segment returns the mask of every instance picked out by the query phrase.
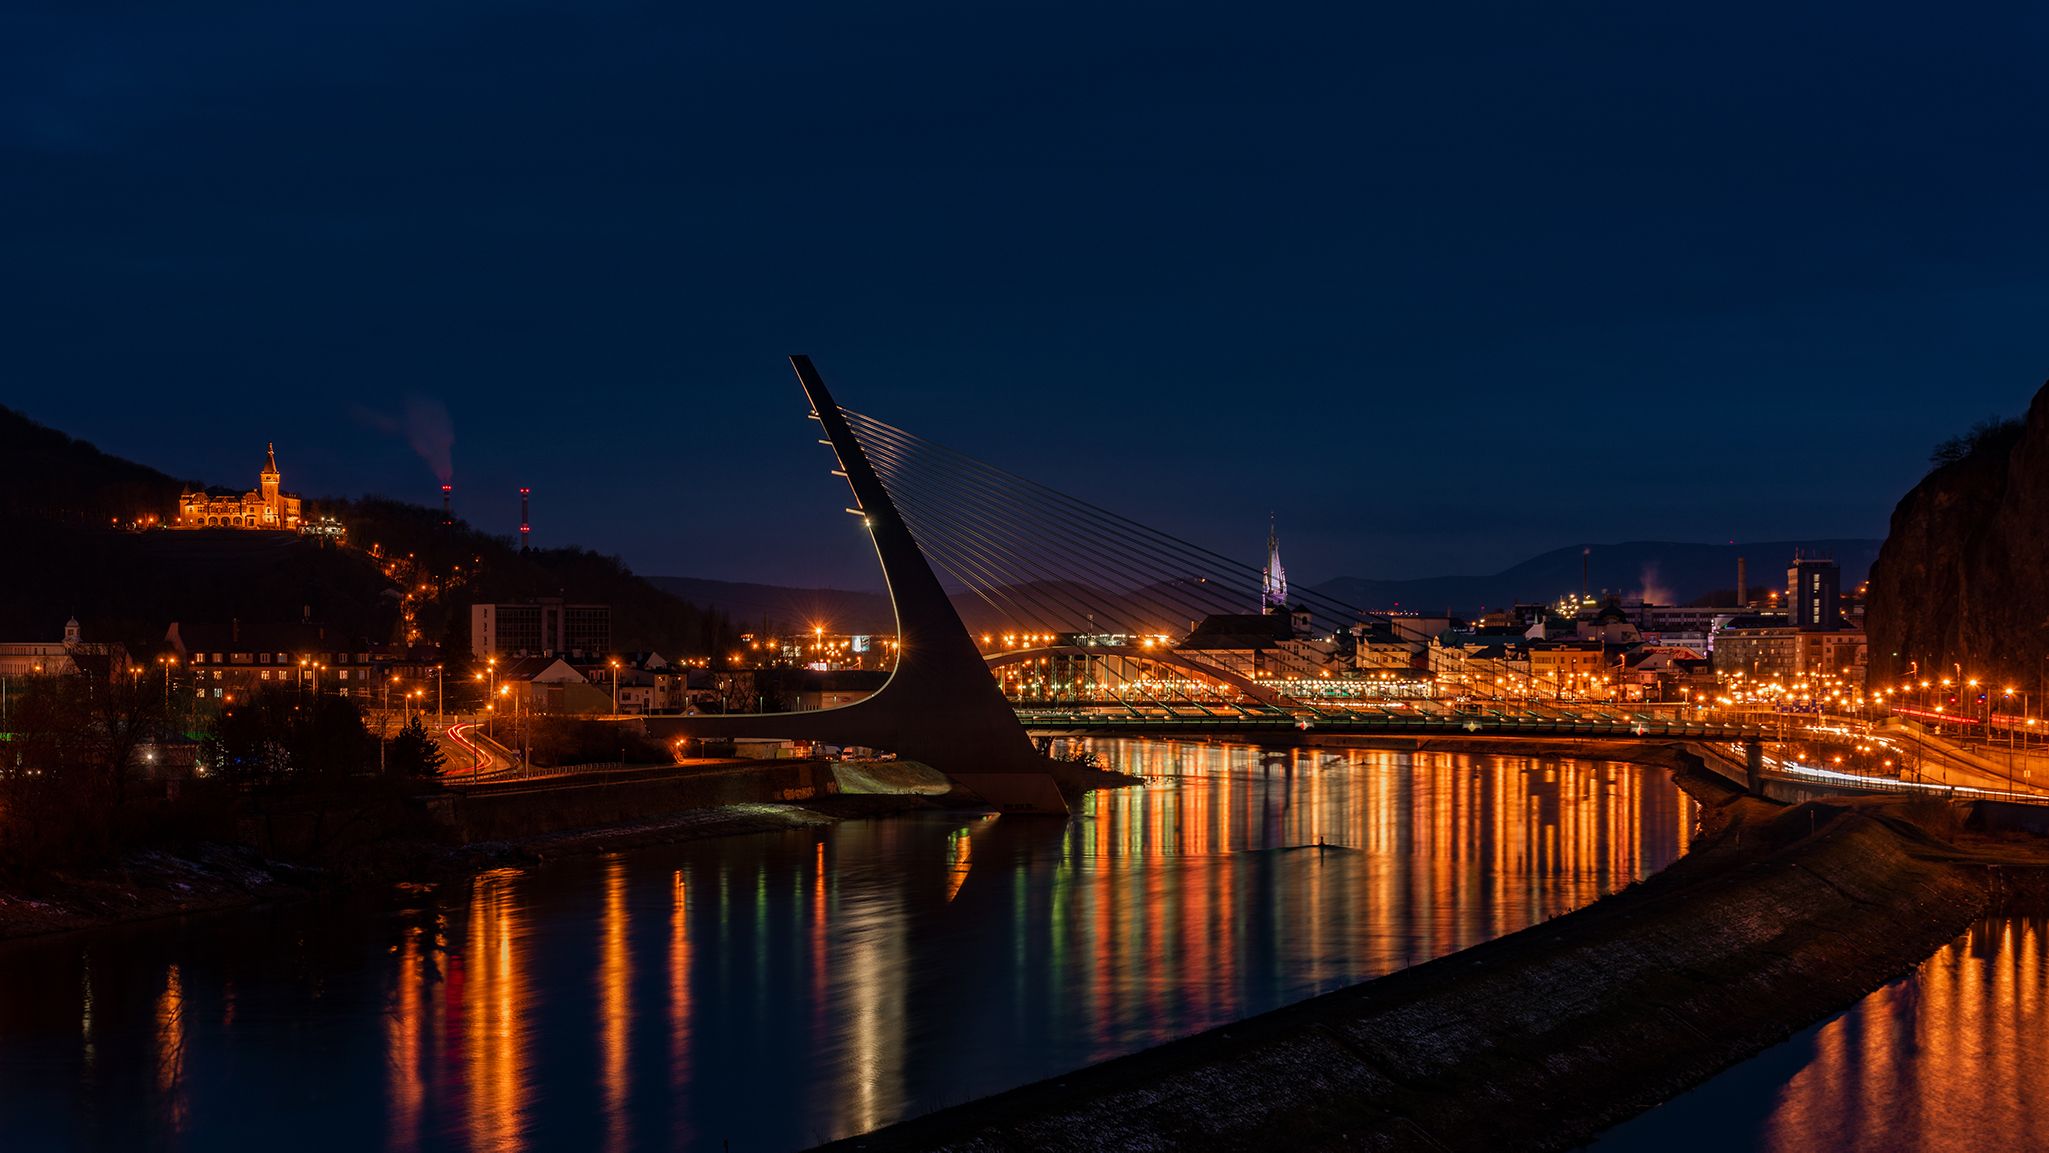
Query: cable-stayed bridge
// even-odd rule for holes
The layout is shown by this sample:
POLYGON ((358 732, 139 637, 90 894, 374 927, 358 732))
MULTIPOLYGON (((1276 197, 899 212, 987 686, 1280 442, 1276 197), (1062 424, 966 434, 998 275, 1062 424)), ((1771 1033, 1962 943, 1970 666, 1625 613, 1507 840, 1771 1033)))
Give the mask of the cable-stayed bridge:
POLYGON ((896 661, 887 682, 870 696, 843 706, 794 713, 648 718, 649 730, 673 735, 779 737, 882 748, 940 769, 963 788, 1006 810, 1060 812, 1066 808, 1055 779, 1062 768, 1036 751, 1020 719, 1045 730, 1246 735, 1309 729, 1363 733, 1428 731, 1634 739, 1652 736, 1742 740, 1756 735, 1742 726, 1606 711, 1586 715, 1528 703, 1544 686, 1526 684, 1524 703, 1453 707, 1390 699, 1403 685, 1347 664, 1347 640, 1391 621, 1312 589, 1288 590, 1272 539, 1264 568, 1217 553, 837 404, 808 357, 790 359, 854 503, 846 509, 868 531, 885 576, 899 631, 896 661), (979 637, 967 631, 948 587, 985 627, 979 637))

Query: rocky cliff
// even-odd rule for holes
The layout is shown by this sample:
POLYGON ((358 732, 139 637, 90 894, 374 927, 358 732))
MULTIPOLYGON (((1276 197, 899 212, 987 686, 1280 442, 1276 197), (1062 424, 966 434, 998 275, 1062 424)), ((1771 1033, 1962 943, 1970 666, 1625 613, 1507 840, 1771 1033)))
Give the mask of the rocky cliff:
POLYGON ((2039 693, 2049 662, 2049 385, 2037 393, 2018 428, 1989 428, 1954 446, 1955 451, 1899 502, 1892 517, 1889 534, 1871 570, 1866 616, 1873 687, 1908 676, 1916 666, 1931 680, 1961 665, 1963 674, 2039 693))

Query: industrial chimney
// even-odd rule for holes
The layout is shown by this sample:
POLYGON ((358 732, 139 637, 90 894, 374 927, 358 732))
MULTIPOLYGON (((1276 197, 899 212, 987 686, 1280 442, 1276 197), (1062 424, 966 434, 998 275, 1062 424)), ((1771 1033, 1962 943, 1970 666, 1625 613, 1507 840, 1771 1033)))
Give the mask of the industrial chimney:
POLYGON ((1738 608, 1748 607, 1746 559, 1739 555, 1737 560, 1735 600, 1738 608))
POLYGON ((520 499, 520 515, 519 540, 521 551, 525 553, 528 549, 530 537, 529 502, 530 491, 529 487, 521 487, 519 491, 520 499))
POLYGON ((452 484, 444 483, 441 487, 443 498, 444 526, 451 526, 453 522, 452 509, 452 484))

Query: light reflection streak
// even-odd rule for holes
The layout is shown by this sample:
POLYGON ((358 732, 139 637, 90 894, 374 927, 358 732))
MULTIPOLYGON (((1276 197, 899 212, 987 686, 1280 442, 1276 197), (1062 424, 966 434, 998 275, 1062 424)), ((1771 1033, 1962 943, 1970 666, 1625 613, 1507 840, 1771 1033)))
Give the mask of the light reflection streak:
MULTIPOLYGON (((689 897, 684 870, 678 868, 674 871, 670 918, 669 968, 670 984, 670 1091, 683 1107, 692 1079, 691 1043, 694 1031, 692 1026, 694 1005, 690 990, 691 962, 691 944, 688 921, 689 897)), ((688 1145, 693 1134, 687 1124, 679 1122, 674 1135, 679 1144, 688 1145)), ((679 1106, 678 1116, 688 1117, 689 1109, 679 1106)))
POLYGON ((865 1132, 899 1116, 903 1106, 908 963, 909 959, 908 924, 901 888, 891 879, 865 877, 857 884, 843 876, 838 884, 836 918, 841 927, 835 937, 838 953, 832 966, 831 1002, 840 1007, 842 1028, 837 1091, 844 1134, 865 1132))
POLYGON ((186 1039, 185 1018, 185 998, 180 965, 173 963, 167 966, 163 989, 157 1000, 155 1010, 156 1062, 156 1089, 164 1111, 164 1126, 170 1133, 183 1132, 187 1118, 187 1101, 183 1082, 186 1039))
POLYGON ((417 1147, 424 1091, 421 1073, 422 1049, 422 1028, 427 1014, 423 1005, 421 963, 421 926, 411 925, 404 931, 398 955, 393 1002, 386 1015, 389 1117, 388 1148, 395 1150, 411 1150, 417 1147))
POLYGON ((96 1061, 96 1043, 94 1035, 94 998, 92 956, 89 951, 81 955, 80 973, 81 985, 80 1020, 81 1046, 81 1060, 84 1074, 90 1080, 96 1061))
POLYGON ((466 1028, 460 1055, 466 1062, 469 1145, 478 1153, 513 1153, 524 1148, 524 1115, 528 1090, 527 997, 523 967, 522 914, 515 887, 518 871, 507 869, 480 874, 473 883, 469 902, 467 939, 459 980, 451 973, 449 1014, 466 1028))
POLYGON ((949 834, 950 861, 948 866, 946 899, 949 903, 957 897, 972 868, 972 838, 969 829, 961 829, 949 834))
POLYGON ((621 1153, 630 1146, 631 1120, 627 1106, 630 1085, 631 961, 628 949, 627 879, 624 858, 614 855, 605 862, 604 901, 600 932, 601 944, 598 984, 602 1036, 601 1043, 603 1105, 605 1128, 605 1148, 612 1153, 621 1153))

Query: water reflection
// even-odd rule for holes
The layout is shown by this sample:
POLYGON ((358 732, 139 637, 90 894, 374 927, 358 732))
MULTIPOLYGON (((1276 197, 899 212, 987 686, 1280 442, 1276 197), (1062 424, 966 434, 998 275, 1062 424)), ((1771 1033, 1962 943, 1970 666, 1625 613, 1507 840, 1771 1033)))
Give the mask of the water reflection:
POLYGON ((183 1084, 186 1036, 184 1022, 185 1003, 179 966, 174 963, 167 967, 162 991, 155 1006, 157 1094, 164 1113, 163 1124, 170 1134, 180 1133, 184 1128, 186 1117, 186 1102, 183 1084))
POLYGON ((605 1147, 611 1153, 621 1153, 629 1146, 630 1122, 626 1106, 631 1072, 628 1030, 631 1016, 630 961, 627 942, 626 869, 624 859, 614 856, 605 862, 601 960, 598 977, 602 1024, 603 1069, 601 1082, 604 1097, 605 1147))
POLYGON ((417 1150, 425 1091, 422 1073, 423 1039, 426 1023, 422 947, 423 927, 416 924, 402 929, 402 942, 398 954, 391 1008, 387 1018, 388 1067, 390 1071, 388 1148, 395 1151, 417 1150))
POLYGON ((522 1148, 522 1112, 529 1087, 526 1041, 533 1009, 527 998, 517 871, 500 870, 477 877, 470 891, 466 948, 450 957, 447 1017, 457 1023, 466 1074, 459 1086, 467 1090, 466 1126, 469 1148, 478 1153, 509 1153, 522 1148))
POLYGON ((1604 1136, 1594 1147, 1606 1151, 1753 1148, 1784 1153, 2021 1150, 2049 1149, 2049 1064, 2039 1056, 2037 1041, 2049 1028, 2049 967, 2045 967, 2044 943, 2049 921, 2035 918, 1986 921, 1924 962, 1913 975, 1872 994, 1852 1009, 1604 1136))
POLYGON ((406 895, 398 908, 296 909, 133 931, 119 946, 51 944, 0 955, 0 988, 74 988, 68 1005, 0 998, 0 1115, 72 1145, 250 1148, 321 1117, 313 1145, 360 1149, 719 1148, 792 1149, 1077 1067, 1402 967, 1568 910, 1665 864, 1686 847, 1693 811, 1661 773, 1597 762, 1134 742, 1100 746, 1114 763, 1152 778, 1146 787, 1096 794, 1067 822, 937 813, 669 847, 537 870, 488 872, 454 893, 406 895), (137 1109, 130 1069, 144 1076, 148 1111, 137 1109))

